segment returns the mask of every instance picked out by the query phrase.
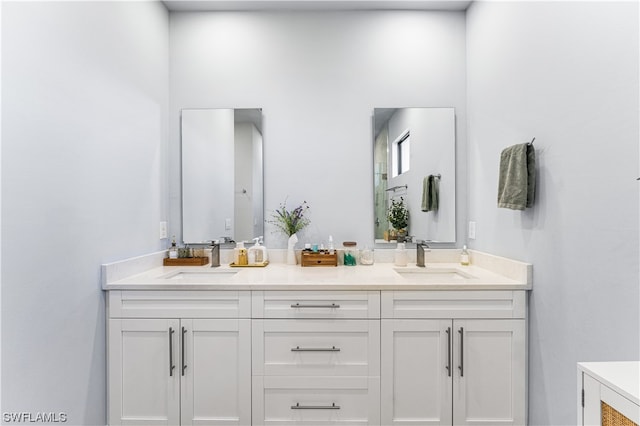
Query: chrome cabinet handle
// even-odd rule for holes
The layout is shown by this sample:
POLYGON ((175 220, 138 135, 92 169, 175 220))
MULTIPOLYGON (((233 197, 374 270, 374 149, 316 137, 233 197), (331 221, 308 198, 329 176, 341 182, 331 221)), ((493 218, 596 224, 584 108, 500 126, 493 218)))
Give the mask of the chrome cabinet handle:
POLYGON ((185 374, 185 371, 187 367, 185 357, 185 345, 186 335, 187 331, 185 327, 182 327, 182 334, 181 349, 182 369, 182 376, 186 375, 185 374))
POLYGON ((291 351, 296 352, 337 352, 341 351, 341 349, 334 346, 330 348, 301 348, 298 346, 294 348, 291 348, 291 351))
POLYGON ((333 409, 337 410, 342 408, 334 403, 333 404, 329 406, 307 406, 301 405, 297 402, 295 406, 291 406, 291 409, 333 409))
POLYGON ((174 331, 172 327, 169 327, 169 375, 173 377, 173 371, 175 367, 175 365, 173 365, 173 346, 172 339, 174 331))
POLYGON ((451 327, 448 327, 446 331, 447 335, 447 344, 448 348, 447 355, 447 364, 445 367, 448 372, 448 375, 450 378, 451 374, 451 327))
POLYGON ((460 366, 459 364, 460 376, 463 377, 464 375, 464 352, 463 348, 464 342, 464 335, 463 333, 464 331, 462 326, 458 331, 460 335, 460 366))
POLYGON ((340 308, 340 305, 335 303, 327 304, 306 304, 294 303, 296 304, 291 304, 291 308, 340 308))

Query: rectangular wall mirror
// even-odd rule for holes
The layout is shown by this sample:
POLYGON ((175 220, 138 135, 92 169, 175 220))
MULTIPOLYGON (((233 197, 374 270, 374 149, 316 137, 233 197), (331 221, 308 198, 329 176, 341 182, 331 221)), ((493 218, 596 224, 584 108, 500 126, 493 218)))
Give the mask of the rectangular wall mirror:
POLYGON ((184 243, 189 244, 208 242, 225 237, 231 240, 242 241, 263 235, 264 229, 264 216, 262 109, 182 109, 181 116, 182 234, 184 243))
POLYGON ((456 240, 455 207, 455 108, 374 108, 374 181, 375 241, 377 245, 393 244, 397 242, 396 231, 388 219, 388 210, 392 202, 403 202, 408 211, 408 221, 407 234, 417 239, 438 242, 452 243, 456 240), (433 209, 435 196, 437 196, 437 208, 433 209), (430 206, 422 205, 426 202, 430 202, 430 206))

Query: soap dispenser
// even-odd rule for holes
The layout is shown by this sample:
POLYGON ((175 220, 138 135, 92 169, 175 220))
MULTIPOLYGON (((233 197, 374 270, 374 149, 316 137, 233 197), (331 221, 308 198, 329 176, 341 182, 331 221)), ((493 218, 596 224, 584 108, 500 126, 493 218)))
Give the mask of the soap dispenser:
POLYGON ((466 244, 465 246, 464 244, 461 253, 460 260, 460 264, 464 266, 468 266, 470 263, 469 255, 466 244))
POLYGON ((267 254, 266 247, 260 245, 260 242, 263 237, 261 236, 253 239, 255 242, 254 246, 250 247, 248 250, 248 264, 261 264, 267 262, 267 254))
POLYGON ((248 263, 247 249, 244 246, 244 241, 241 241, 236 243, 236 247, 234 251, 234 261, 235 265, 240 266, 246 266, 248 263))
POLYGON ((397 247, 394 254, 394 262, 395 266, 400 266, 402 267, 407 266, 408 262, 408 255, 406 250, 405 249, 405 244, 403 243, 397 243, 397 247))
POLYGON ((173 236, 171 246, 169 250, 169 258, 172 259, 177 259, 178 257, 178 249, 176 243, 175 236, 173 236))

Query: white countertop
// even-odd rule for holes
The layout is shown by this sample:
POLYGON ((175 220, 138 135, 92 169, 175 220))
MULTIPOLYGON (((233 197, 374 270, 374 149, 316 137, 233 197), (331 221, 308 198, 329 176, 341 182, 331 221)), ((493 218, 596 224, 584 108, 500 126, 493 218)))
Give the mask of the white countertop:
POLYGON ((640 361, 621 361, 619 362, 584 362, 578 363, 578 368, 607 386, 616 392, 638 405, 640 405, 640 361))
POLYGON ((232 267, 225 265, 215 268, 208 266, 157 266, 157 260, 162 258, 157 253, 152 261, 144 257, 132 259, 133 262, 144 263, 134 268, 122 266, 127 263, 120 262, 103 266, 103 290, 426 290, 531 290, 531 265, 489 255, 485 260, 480 253, 475 253, 475 259, 484 266, 491 266, 494 270, 474 264, 466 266, 450 262, 432 262, 422 269, 411 263, 406 267, 397 267, 392 263, 378 263, 369 266, 305 267, 280 263, 271 263, 265 267, 232 267))

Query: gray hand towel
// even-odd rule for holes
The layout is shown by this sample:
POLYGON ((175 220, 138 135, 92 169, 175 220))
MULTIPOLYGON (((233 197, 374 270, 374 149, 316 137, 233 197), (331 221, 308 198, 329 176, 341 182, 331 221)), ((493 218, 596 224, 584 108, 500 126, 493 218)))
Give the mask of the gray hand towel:
POLYGON ((498 199, 498 207, 519 210, 523 210, 527 207, 532 207, 534 201, 535 189, 535 151, 532 143, 524 143, 511 146, 503 150, 501 154, 499 176, 498 199))
POLYGON ((423 189, 422 204, 421 208, 423 212, 433 211, 437 211, 439 203, 439 181, 434 175, 430 175, 424 178, 423 183, 423 189))

